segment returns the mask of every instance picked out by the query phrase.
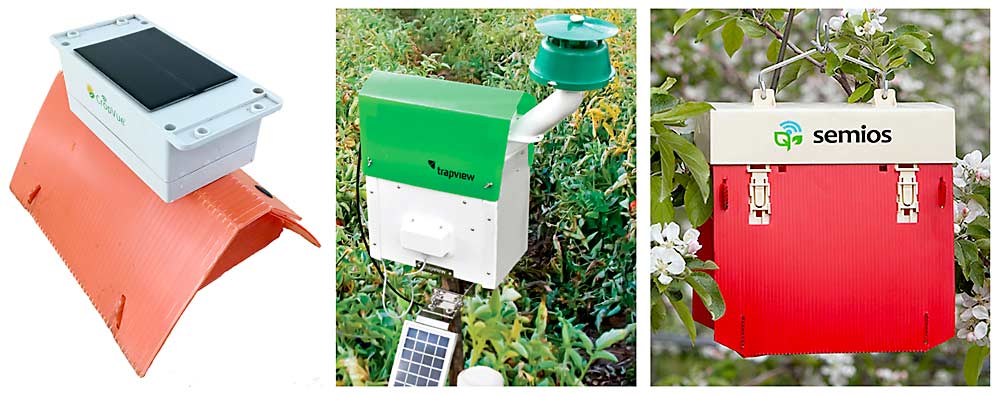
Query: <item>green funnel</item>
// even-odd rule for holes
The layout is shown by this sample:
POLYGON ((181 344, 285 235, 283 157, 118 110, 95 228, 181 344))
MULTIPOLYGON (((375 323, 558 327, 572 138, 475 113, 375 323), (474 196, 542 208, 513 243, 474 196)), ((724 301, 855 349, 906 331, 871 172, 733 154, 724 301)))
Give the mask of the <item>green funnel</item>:
POLYGON ((535 81, 558 89, 572 91, 583 91, 604 88, 616 73, 611 66, 608 48, 604 40, 616 35, 619 29, 616 25, 600 19, 579 15, 558 14, 544 17, 535 21, 535 28, 546 37, 541 43, 535 59, 530 66, 530 75, 535 81))

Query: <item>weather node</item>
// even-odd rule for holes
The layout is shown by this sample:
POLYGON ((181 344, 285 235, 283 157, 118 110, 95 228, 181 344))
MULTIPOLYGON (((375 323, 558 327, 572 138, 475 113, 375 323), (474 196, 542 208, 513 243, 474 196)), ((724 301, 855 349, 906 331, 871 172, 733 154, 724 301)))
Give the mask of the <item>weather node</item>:
MULTIPOLYGON (((377 71, 370 74, 360 93, 358 104, 361 140, 358 162, 367 157, 363 167, 367 196, 367 226, 371 235, 370 256, 376 260, 388 260, 442 274, 490 289, 497 288, 527 250, 530 167, 534 156, 534 143, 540 141, 546 132, 579 109, 586 91, 603 89, 615 76, 605 41, 618 33, 618 27, 600 19, 579 15, 551 15, 536 20, 535 27, 544 36, 527 72, 535 82, 554 89, 551 95, 539 103, 526 92, 377 71)), ((423 375, 423 364, 414 384, 407 380, 414 374, 396 366, 402 363, 397 354, 392 385, 444 385, 444 380, 423 375)), ((407 330, 421 331, 418 323, 407 322, 407 330)), ((451 317, 436 317, 444 323, 451 317)))
POLYGON ((277 96, 242 75, 199 52, 140 15, 129 15, 52 35, 49 39, 60 55, 63 70, 54 80, 27 140, 9 187, 56 249, 106 323, 137 374, 144 375, 187 306, 198 291, 278 237, 284 228, 294 231, 318 247, 316 239, 298 223, 301 218, 239 168, 253 159, 261 118, 278 110, 282 103, 277 96))
POLYGON ((702 253, 716 260, 720 269, 710 271, 726 298, 726 313, 715 321, 696 297, 694 304, 694 319, 714 329, 715 340, 746 357, 775 354, 925 351, 954 336, 954 299, 952 177, 955 142, 954 109, 935 103, 896 103, 893 91, 876 90, 871 103, 847 104, 817 103, 775 103, 773 90, 754 90, 752 103, 711 103, 714 109, 693 119, 695 141, 710 163, 716 209, 701 235, 715 241, 702 253), (886 279, 892 279, 892 293, 910 298, 885 298, 886 279))

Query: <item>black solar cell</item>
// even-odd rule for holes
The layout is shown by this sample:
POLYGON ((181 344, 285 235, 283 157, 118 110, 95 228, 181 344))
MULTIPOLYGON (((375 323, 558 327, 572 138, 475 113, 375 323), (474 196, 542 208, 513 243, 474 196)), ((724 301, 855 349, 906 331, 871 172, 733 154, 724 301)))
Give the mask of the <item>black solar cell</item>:
POLYGON ((196 95, 238 78, 235 75, 189 48, 156 28, 150 28, 124 36, 82 47, 74 50, 83 58, 139 102, 150 112, 179 101, 196 95))

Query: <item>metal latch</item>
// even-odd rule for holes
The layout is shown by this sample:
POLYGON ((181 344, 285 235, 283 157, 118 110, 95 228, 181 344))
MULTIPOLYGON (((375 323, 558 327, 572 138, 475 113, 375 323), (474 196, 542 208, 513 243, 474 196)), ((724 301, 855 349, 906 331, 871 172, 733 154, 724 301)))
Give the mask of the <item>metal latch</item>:
POLYGON ((748 165, 746 170, 750 173, 749 192, 749 224, 754 225, 765 225, 769 223, 771 213, 770 196, 770 185, 768 179, 768 175, 771 171, 769 165, 748 165))
POLYGON ((916 165, 911 164, 907 165, 895 165, 895 169, 899 174, 897 185, 897 223, 917 223, 919 209, 918 194, 918 185, 916 177, 916 172, 920 170, 916 165))

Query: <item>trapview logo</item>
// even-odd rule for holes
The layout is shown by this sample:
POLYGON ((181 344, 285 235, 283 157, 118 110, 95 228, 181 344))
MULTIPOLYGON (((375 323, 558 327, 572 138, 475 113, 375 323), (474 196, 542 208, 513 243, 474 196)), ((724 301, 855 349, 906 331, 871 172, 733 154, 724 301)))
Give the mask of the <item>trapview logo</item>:
POLYGON ((103 95, 95 92, 93 88, 89 83, 86 87, 89 98, 93 100, 116 121, 120 124, 124 126, 127 120, 121 115, 108 103, 107 98, 103 95))
POLYGON ((450 179, 455 178, 471 182, 477 177, 474 174, 458 171, 446 169, 437 166, 436 162, 433 160, 428 160, 427 162, 431 169, 435 170, 438 175, 450 179))
POLYGON ((790 151, 792 146, 802 144, 803 139, 801 126, 796 121, 785 120, 778 125, 782 128, 782 130, 774 132, 774 142, 777 146, 785 148, 787 152, 790 151))

